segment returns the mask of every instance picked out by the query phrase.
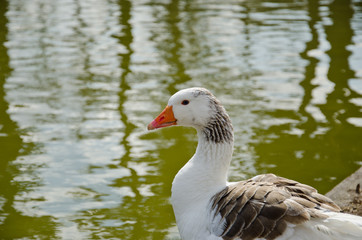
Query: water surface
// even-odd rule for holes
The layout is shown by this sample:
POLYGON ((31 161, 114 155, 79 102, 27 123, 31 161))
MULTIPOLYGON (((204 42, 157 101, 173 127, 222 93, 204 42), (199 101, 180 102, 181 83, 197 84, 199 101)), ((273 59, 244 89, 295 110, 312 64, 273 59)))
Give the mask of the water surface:
POLYGON ((221 100, 232 119, 235 131, 235 151, 230 172, 230 180, 240 180, 257 174, 270 172, 313 185, 323 194, 362 165, 362 4, 356 0, 332 1, 254 0, 202 1, 174 0, 155 1, 75 0, 54 1, 42 0, 12 0, 0 5, 0 235, 0 239, 179 239, 169 198, 172 178, 193 154, 197 143, 194 129, 171 128, 153 132, 146 132, 146 126, 165 106, 170 95, 183 88, 197 86, 207 87, 221 100))

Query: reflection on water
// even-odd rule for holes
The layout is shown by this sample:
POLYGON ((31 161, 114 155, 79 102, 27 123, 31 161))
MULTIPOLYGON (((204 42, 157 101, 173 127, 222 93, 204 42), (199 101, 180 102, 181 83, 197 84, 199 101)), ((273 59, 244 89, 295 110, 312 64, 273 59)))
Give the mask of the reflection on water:
POLYGON ((361 105, 357 105, 351 100, 360 98, 360 94, 349 85, 349 81, 357 77, 354 71, 349 66, 351 52, 347 49, 352 43, 353 30, 351 26, 353 11, 349 3, 336 1, 330 4, 327 12, 320 11, 321 5, 316 1, 310 1, 308 7, 310 19, 308 23, 311 34, 311 40, 306 43, 306 49, 299 55, 307 61, 304 77, 300 84, 304 91, 304 96, 297 112, 293 110, 273 110, 270 114, 274 119, 282 116, 291 122, 273 126, 260 134, 262 136, 270 135, 265 142, 257 144, 256 150, 263 167, 262 171, 277 171, 280 175, 295 178, 295 172, 302 172, 304 182, 317 186, 320 191, 326 192, 337 182, 356 168, 356 162, 361 160, 360 147, 362 143, 360 123, 361 119, 361 105), (326 49, 319 36, 323 30, 331 47, 326 49), (327 21, 321 16, 328 16, 332 23, 323 26, 320 22, 327 21), (358 120, 356 125, 352 124, 353 119, 358 120))
POLYGON ((214 2, 178 0, 160 1, 69 0, 61 1, 31 0, 11 0, 0 6, 0 157, 0 234, 1 238, 80 239, 178 239, 172 208, 168 202, 172 180, 175 174, 192 155, 196 145, 193 129, 172 128, 148 133, 145 126, 163 108, 171 94, 184 87, 203 86, 210 89, 221 99, 231 116, 236 134, 235 152, 230 175, 233 181, 267 171, 311 184, 324 193, 359 167, 362 161, 362 110, 362 6, 356 1, 254 1, 232 1, 214 2))
POLYGON ((54 223, 51 216, 45 216, 42 214, 25 214, 21 209, 26 203, 21 200, 19 201, 20 196, 28 194, 28 189, 39 185, 31 179, 37 178, 34 169, 41 165, 37 162, 30 164, 17 161, 23 154, 29 154, 32 148, 32 144, 28 144, 22 141, 21 136, 21 132, 17 123, 13 121, 8 114, 9 104, 5 99, 6 91, 4 86, 7 78, 11 73, 11 69, 9 65, 9 57, 7 53, 7 49, 4 45, 8 31, 6 27, 8 21, 5 15, 8 5, 6 4, 1 4, 0 9, 0 79, 0 173, 0 235, 1 239, 10 239, 35 236, 44 237, 54 236, 55 232, 54 223), (18 177, 21 173, 25 178, 18 177), (18 226, 27 226, 26 228, 18 226))

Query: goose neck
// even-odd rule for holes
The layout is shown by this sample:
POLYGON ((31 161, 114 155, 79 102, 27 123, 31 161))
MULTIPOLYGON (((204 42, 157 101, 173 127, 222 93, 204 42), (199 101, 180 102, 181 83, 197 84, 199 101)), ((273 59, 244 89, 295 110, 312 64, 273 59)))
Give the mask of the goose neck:
POLYGON ((206 138, 204 132, 198 132, 198 136, 199 140, 196 152, 193 158, 200 163, 206 167, 204 168, 214 168, 218 171, 223 171, 223 170, 227 172, 232 157, 233 147, 233 141, 215 142, 210 140, 206 138))

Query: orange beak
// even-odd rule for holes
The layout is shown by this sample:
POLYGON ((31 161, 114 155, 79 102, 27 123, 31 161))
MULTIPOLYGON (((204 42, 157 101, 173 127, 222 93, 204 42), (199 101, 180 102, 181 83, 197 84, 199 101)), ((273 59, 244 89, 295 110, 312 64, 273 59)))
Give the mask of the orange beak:
POLYGON ((175 118, 173 113, 172 106, 166 106, 166 107, 159 115, 159 116, 154 119, 148 126, 148 130, 153 130, 159 128, 167 127, 169 126, 176 125, 177 120, 175 118))

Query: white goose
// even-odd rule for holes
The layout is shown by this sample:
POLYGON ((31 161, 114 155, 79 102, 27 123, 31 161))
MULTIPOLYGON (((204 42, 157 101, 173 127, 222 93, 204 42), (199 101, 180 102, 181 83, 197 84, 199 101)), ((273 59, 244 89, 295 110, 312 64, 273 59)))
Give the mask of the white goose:
POLYGON ((228 115, 217 99, 207 90, 203 88, 190 88, 179 91, 170 98, 167 106, 161 114, 147 126, 149 130, 175 125, 194 127, 197 131, 198 137, 198 145, 195 154, 177 174, 173 181, 171 201, 181 237, 185 240, 278 239, 304 239, 308 240, 339 239, 362 239, 362 217, 340 213, 340 208, 328 198, 320 194, 312 187, 271 174, 259 175, 249 180, 232 183, 227 182, 227 173, 232 156, 233 148, 233 129, 228 115))

